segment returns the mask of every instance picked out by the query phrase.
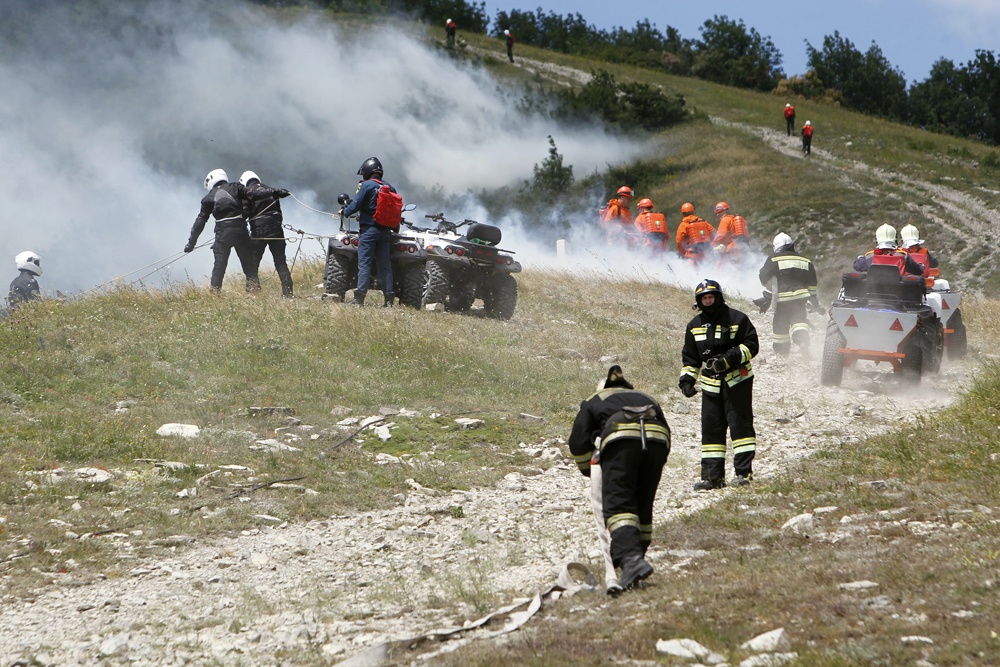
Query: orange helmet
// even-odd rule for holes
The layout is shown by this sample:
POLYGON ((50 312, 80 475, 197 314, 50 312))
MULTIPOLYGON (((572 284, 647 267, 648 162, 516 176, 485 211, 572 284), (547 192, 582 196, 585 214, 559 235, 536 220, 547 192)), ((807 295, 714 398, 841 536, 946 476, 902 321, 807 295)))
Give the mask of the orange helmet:
POLYGON ((689 214, 693 214, 695 211, 694 205, 689 202, 685 202, 687 203, 682 204, 681 209, 680 208, 681 213, 685 215, 689 214))
POLYGON ((634 192, 630 187, 626 186, 621 186, 617 191, 617 195, 620 197, 627 197, 631 198, 634 197, 634 192))
POLYGON ((716 204, 714 211, 717 215, 721 213, 730 209, 729 204, 723 201, 721 201, 716 204))
POLYGON ((638 202, 638 208, 641 209, 645 208, 652 209, 654 206, 653 202, 648 198, 644 198, 638 202))

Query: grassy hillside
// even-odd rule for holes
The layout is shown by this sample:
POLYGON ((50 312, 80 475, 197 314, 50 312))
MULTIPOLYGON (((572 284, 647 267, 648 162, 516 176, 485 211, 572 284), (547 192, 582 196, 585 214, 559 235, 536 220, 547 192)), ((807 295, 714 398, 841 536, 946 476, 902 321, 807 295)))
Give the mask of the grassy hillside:
MULTIPOLYGON (((261 513, 296 522, 384 507, 413 480, 443 490, 493 486, 509 472, 542 465, 513 446, 565 437, 578 405, 611 360, 626 364, 632 381, 658 395, 674 391, 684 324, 691 317, 689 291, 604 276, 532 271, 519 275, 518 311, 510 322, 401 309, 351 308, 318 300, 321 264, 313 259, 296 266, 296 301, 281 300, 275 278, 266 276, 263 294, 247 297, 233 278, 219 296, 193 284, 162 291, 123 288, 80 299, 30 304, 0 324, 0 593, 5 604, 23 604, 65 570, 122 578, 135 565, 99 536, 126 532, 142 557, 158 557, 177 547, 167 536, 228 536, 255 525, 261 513), (421 418, 400 423, 389 442, 336 424, 346 416, 376 415, 381 408, 418 410, 421 418), (289 478, 319 494, 283 491, 232 503, 234 491, 289 478), (302 453, 290 456, 253 447, 294 426, 302 453), (407 469, 379 466, 373 454, 419 457, 433 451, 440 465, 407 469), (193 497, 177 494, 222 465, 244 466, 252 472, 223 476, 193 497), (112 471, 116 482, 98 485, 53 472, 87 467, 112 471), (203 431, 196 441, 155 435, 162 423, 196 423, 203 431), (468 433, 453 428, 457 415, 482 418, 487 428, 468 433), (544 423, 519 417, 522 412, 544 417, 544 423)), ((1000 306, 980 296, 962 307, 971 342, 968 394, 945 413, 913 417, 901 406, 899 432, 857 443, 850 432, 837 448, 680 522, 657 526, 657 540, 674 548, 708 550, 712 557, 612 603, 597 596, 552 607, 505 643, 468 646, 437 660, 447 665, 597 665, 644 660, 672 664, 654 651, 655 640, 687 636, 708 645, 732 647, 757 633, 783 626, 796 631, 797 665, 998 664, 1000 461, 995 435, 1000 425, 1000 375, 989 340, 1000 306), (780 538, 781 516, 829 505, 865 524, 864 539, 822 540, 780 538), (884 595, 862 603, 844 596, 840 582, 878 577, 884 595), (934 647, 900 640, 929 619, 938 628, 934 647)), ((917 223, 952 279, 986 291, 996 284, 993 257, 971 250, 993 234, 981 222, 1000 202, 983 164, 991 149, 800 101, 799 116, 818 126, 811 160, 774 148, 754 128, 782 131, 782 99, 638 70, 608 67, 615 75, 665 86, 686 96, 698 119, 652 139, 678 174, 646 194, 668 213, 690 200, 704 213, 721 198, 746 215, 762 245, 779 229, 800 237, 799 248, 818 257, 829 293, 845 263, 867 247, 876 225, 917 223), (947 187, 947 200, 929 186, 947 187)), ((516 55, 586 70, 603 65, 518 46, 516 55)), ((500 41, 466 36, 472 45, 504 56, 500 41)), ((542 79, 525 67, 488 66, 529 81, 542 79)))

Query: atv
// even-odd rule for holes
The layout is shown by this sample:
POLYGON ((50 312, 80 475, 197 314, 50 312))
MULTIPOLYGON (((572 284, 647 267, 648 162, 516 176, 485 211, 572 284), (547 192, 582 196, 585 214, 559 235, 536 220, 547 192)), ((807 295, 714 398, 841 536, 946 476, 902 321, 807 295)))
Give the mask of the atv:
POLYGON ((521 265, 513 257, 513 253, 497 247, 503 235, 498 227, 467 219, 457 223, 446 220, 443 213, 425 215, 437 225, 433 228, 422 229, 410 226, 422 237, 426 258, 421 306, 441 302, 449 311, 468 312, 477 298, 483 300, 483 309, 486 315, 505 320, 512 318, 516 305, 518 287, 512 274, 521 271, 521 265), (464 234, 458 230, 465 227, 464 234))
MULTIPOLYGON (((347 291, 357 285, 359 230, 351 230, 350 221, 341 216, 339 232, 329 238, 323 283, 325 290, 324 298, 343 302, 347 291)), ((420 308, 424 286, 424 264, 426 257, 422 243, 416 238, 400 231, 394 233, 390 258, 393 275, 394 291, 402 305, 420 308)), ((369 287, 375 289, 386 291, 379 283, 377 272, 373 270, 369 287)), ((349 195, 342 194, 337 198, 342 207, 351 202, 349 195)), ((411 204, 404 207, 404 211, 411 211, 416 207, 411 204)), ((409 227, 409 223, 404 220, 402 226, 409 227)))
POLYGON ((944 327, 944 345, 947 356, 951 361, 964 357, 967 352, 967 333, 959 307, 962 301, 961 292, 951 290, 949 281, 940 278, 940 271, 935 268, 929 270, 927 301, 941 320, 944 327))
POLYGON ((821 368, 821 385, 836 386, 841 383, 844 368, 851 367, 859 360, 888 362, 904 383, 918 385, 923 374, 939 371, 944 345, 944 329, 942 321, 928 299, 925 279, 921 276, 901 275, 897 266, 873 264, 867 272, 851 272, 843 274, 842 286, 838 299, 831 304, 821 368))

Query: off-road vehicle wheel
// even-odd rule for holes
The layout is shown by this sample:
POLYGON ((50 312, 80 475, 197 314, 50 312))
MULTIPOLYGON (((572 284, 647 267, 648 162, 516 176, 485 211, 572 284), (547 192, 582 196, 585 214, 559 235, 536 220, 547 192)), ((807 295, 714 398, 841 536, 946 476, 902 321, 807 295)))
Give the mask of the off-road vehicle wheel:
POLYGON ((842 381, 844 368, 842 355, 838 350, 846 345, 846 340, 835 322, 831 319, 828 323, 822 359, 820 379, 823 386, 839 386, 842 381))
POLYGON ((484 310, 487 315, 505 320, 509 320, 512 316, 516 306, 518 289, 516 280, 509 274, 501 273, 492 275, 486 282, 486 293, 484 297, 484 310))
POLYGON ((935 317, 932 321, 924 323, 919 331, 920 335, 922 362, 922 374, 939 372, 944 352, 943 343, 944 338, 943 327, 939 319, 935 317))
POLYGON ((401 290, 399 296, 400 303, 405 306, 415 308, 420 308, 424 289, 424 266, 418 263, 412 263, 404 266, 401 282, 401 290))
POLYGON ((445 304, 450 286, 450 278, 447 269, 437 262, 427 261, 423 272, 424 282, 422 293, 421 307, 436 303, 445 304))
POLYGON ((966 328, 963 322, 960 309, 956 309, 949 320, 949 326, 953 331, 949 336, 947 340, 947 355, 950 360, 955 360, 964 357, 967 353, 967 333, 966 328))
POLYGON ((346 292, 350 287, 351 263, 347 257, 333 252, 328 252, 324 276, 324 286, 327 294, 337 295, 339 301, 343 301, 346 292))
POLYGON ((903 350, 905 356, 901 361, 900 380, 905 385, 919 386, 921 379, 923 364, 923 348, 920 340, 912 335, 903 350))
POLYGON ((476 276, 463 276, 458 277, 451 287, 448 298, 448 309, 457 312, 467 312, 473 304, 476 298, 477 284, 476 276))

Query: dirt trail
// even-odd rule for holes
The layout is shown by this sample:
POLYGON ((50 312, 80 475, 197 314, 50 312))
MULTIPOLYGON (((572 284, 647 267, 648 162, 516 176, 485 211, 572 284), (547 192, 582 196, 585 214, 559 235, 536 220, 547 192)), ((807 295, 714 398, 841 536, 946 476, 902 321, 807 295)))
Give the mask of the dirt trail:
MULTIPOLYGON (((455 493, 415 487, 393 507, 359 516, 336 516, 302 525, 274 525, 270 520, 236 538, 179 547, 176 557, 156 560, 140 558, 125 535, 110 535, 133 570, 120 581, 63 573, 32 602, 6 601, 0 609, 0 665, 33 659, 45 664, 161 665, 170 664, 273 664, 280 654, 283 664, 334 663, 383 642, 459 625, 553 584, 558 572, 570 561, 586 562, 595 573, 602 573, 592 515, 585 499, 587 485, 560 442, 518 444, 537 452, 540 466, 509 476, 496 488, 455 493)), ((764 349, 756 361, 755 409, 759 443, 755 472, 760 484, 783 474, 789 464, 822 449, 850 446, 865 437, 898 426, 900 417, 937 410, 952 402, 958 389, 958 369, 946 362, 941 374, 929 378, 916 396, 898 393, 893 375, 872 365, 846 373, 843 388, 818 390, 821 325, 812 341, 812 360, 774 358, 769 349, 770 327, 766 317, 755 316, 764 349)), ((751 490, 694 493, 699 463, 699 402, 684 400, 676 390, 665 387, 661 399, 673 429, 673 447, 657 500, 656 523, 661 524, 704 507, 723 493, 755 493, 751 490)), ((672 574, 700 556, 655 541, 648 558, 656 571, 650 581, 668 582, 672 574)), ((435 465, 433 460, 418 464, 391 461, 385 465, 435 465)))

